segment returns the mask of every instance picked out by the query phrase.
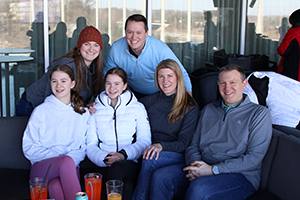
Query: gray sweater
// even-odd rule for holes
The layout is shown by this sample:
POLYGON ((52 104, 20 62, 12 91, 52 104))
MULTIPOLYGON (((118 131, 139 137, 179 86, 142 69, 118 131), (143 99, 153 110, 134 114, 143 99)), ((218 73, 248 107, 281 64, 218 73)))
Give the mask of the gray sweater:
POLYGON ((272 131, 272 127, 271 118, 268 109, 262 106, 250 102, 247 96, 244 96, 244 99, 241 104, 225 113, 221 105, 220 101, 212 103, 204 107, 201 113, 194 137, 191 144, 186 151, 186 162, 189 164, 197 160, 201 160, 211 165, 214 165, 218 167, 220 173, 242 173, 252 185, 257 189, 259 185, 262 161, 268 148, 271 139, 272 131))

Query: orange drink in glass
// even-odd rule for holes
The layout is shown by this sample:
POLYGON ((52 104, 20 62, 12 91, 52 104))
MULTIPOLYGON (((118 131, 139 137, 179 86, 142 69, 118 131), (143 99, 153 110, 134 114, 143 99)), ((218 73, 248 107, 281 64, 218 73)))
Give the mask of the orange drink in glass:
POLYGON ((41 177, 34 177, 34 178, 30 180, 30 194, 31 200, 38 200, 47 199, 47 183, 45 179, 41 177))
POLYGON ((102 175, 99 173, 89 173, 84 176, 85 184, 85 190, 88 196, 88 199, 91 200, 100 200, 101 198, 102 180, 102 175))

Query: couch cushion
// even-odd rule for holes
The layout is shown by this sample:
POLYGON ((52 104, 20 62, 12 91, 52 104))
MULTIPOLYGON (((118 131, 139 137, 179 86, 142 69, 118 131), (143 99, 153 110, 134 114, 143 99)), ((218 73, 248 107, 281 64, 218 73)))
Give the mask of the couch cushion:
POLYGON ((194 97, 198 104, 201 109, 204 105, 205 105, 216 100, 220 97, 219 95, 217 83, 218 77, 218 72, 210 72, 204 74, 191 76, 192 88, 193 97, 194 97))
POLYGON ((30 167, 30 162, 24 157, 22 149, 22 141, 23 133, 27 123, 28 119, 27 117, 9 117, 5 118, 3 117, 1 118, 0 119, 0 131, 1 129, 0 136, 0 168, 21 169, 29 169, 30 167))
POLYGON ((260 188, 264 190, 267 186, 269 177, 271 172, 272 163, 274 159, 276 153, 276 149, 278 145, 280 134, 279 136, 280 132, 279 131, 273 128, 271 143, 270 144, 267 152, 264 158, 262 167, 260 188))
POLYGON ((278 143, 276 154, 273 161, 272 166, 270 170, 270 177, 269 175, 267 190, 273 193, 277 196, 283 199, 291 200, 300 199, 300 194, 299 190, 300 186, 300 175, 299 171, 300 167, 300 161, 299 157, 300 153, 300 139, 295 137, 291 135, 281 134, 278 143))

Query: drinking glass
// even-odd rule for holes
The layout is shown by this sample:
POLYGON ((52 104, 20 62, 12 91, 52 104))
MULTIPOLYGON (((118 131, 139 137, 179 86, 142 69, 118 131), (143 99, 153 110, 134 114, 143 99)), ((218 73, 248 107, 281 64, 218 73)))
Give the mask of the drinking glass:
POLYGON ((120 180, 108 180, 106 183, 107 199, 108 200, 121 200, 122 198, 123 182, 120 180))
POLYGON ((41 177, 35 177, 29 180, 30 187, 30 194, 31 200, 42 200, 47 199, 47 182, 45 178, 41 177))
POLYGON ((85 182, 85 189, 89 200, 100 200, 101 198, 102 179, 102 175, 99 173, 87 173, 89 174, 85 174, 84 178, 85 182))

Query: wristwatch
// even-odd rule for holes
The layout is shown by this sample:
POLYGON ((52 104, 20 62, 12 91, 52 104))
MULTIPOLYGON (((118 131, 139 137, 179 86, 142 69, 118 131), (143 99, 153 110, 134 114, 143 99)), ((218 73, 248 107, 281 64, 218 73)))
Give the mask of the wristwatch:
POLYGON ((213 167, 212 165, 212 171, 213 175, 218 175, 220 173, 218 167, 214 165, 213 167))

